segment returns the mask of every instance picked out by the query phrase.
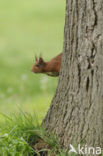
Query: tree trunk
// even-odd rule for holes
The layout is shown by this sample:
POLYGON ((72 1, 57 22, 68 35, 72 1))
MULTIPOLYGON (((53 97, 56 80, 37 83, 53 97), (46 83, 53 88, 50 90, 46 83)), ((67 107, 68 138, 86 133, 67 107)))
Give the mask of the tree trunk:
POLYGON ((45 124, 46 128, 49 132, 54 132, 54 134, 58 136, 60 142, 64 147, 68 148, 70 144, 76 143, 77 144, 81 142, 84 138, 85 143, 94 147, 97 146, 103 147, 103 0, 66 0, 66 14, 64 36, 64 47, 63 52, 62 63, 59 80, 58 86, 55 95, 53 99, 49 110, 43 122, 45 124))

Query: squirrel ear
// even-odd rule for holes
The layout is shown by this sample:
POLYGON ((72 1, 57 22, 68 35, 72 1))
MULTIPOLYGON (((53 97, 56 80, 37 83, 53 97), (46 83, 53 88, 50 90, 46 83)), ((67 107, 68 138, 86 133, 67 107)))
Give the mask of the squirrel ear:
POLYGON ((38 59, 36 55, 35 56, 35 61, 38 62, 38 59))
POLYGON ((44 62, 44 61, 42 57, 39 57, 39 64, 45 63, 44 62))

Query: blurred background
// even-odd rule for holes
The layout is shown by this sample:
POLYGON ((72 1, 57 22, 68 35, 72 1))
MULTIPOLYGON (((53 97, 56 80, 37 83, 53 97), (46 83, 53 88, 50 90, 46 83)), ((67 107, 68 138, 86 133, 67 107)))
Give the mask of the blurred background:
POLYGON ((30 72, 30 70, 34 62, 34 57, 36 53, 39 57, 40 52, 46 62, 62 51, 63 45, 64 28, 65 12, 65 0, 57 0, 53 1, 47 0, 16 0, 0 0, 0 113, 4 113, 8 114, 12 112, 17 112, 21 110, 32 113, 35 112, 37 116, 38 116, 40 120, 44 117, 54 95, 58 81, 58 78, 50 77, 41 74, 37 75, 30 72))

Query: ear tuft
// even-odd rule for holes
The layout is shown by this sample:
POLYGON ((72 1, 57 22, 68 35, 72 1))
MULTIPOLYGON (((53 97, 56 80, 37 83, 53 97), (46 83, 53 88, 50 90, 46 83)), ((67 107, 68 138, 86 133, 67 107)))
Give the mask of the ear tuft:
POLYGON ((38 59, 36 55, 35 56, 35 61, 38 62, 38 59))
POLYGON ((42 57, 39 57, 39 64, 45 63, 44 62, 44 61, 42 57))

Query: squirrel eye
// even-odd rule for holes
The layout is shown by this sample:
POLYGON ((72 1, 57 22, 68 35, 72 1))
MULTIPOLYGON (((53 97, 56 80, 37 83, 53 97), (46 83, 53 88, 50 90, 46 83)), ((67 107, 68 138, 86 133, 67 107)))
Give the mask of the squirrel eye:
POLYGON ((36 64, 36 67, 39 67, 39 64, 36 64))

